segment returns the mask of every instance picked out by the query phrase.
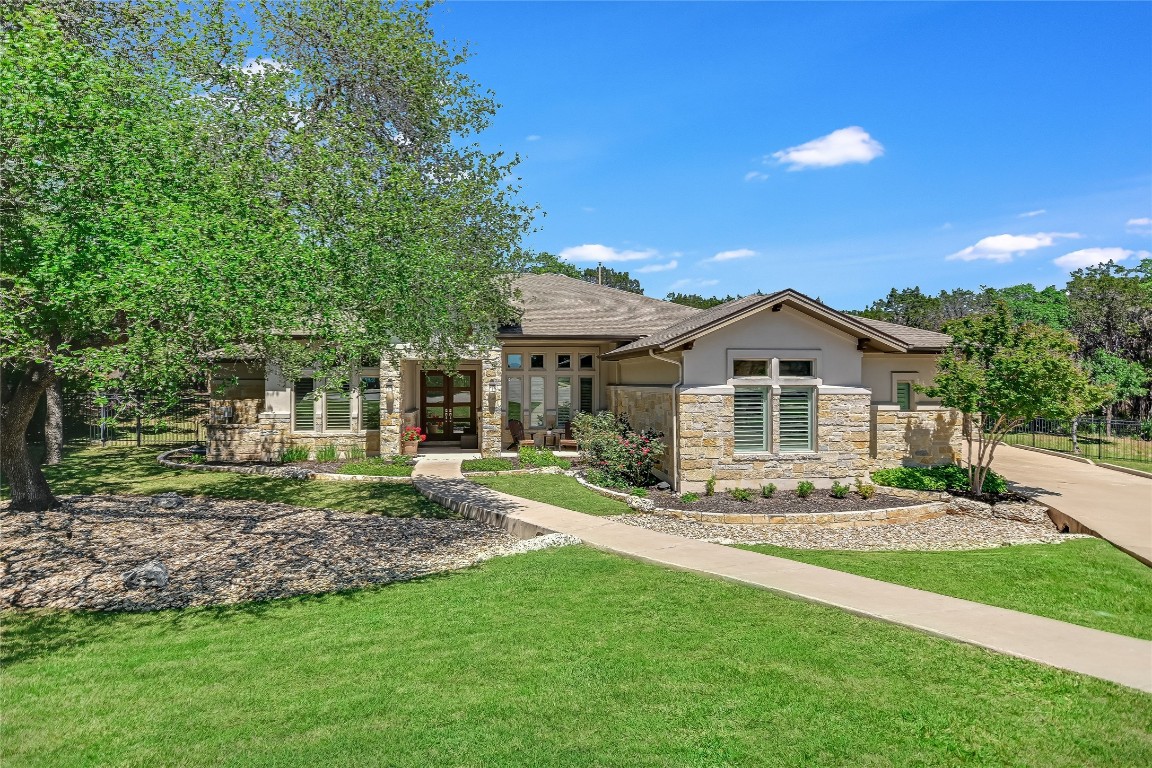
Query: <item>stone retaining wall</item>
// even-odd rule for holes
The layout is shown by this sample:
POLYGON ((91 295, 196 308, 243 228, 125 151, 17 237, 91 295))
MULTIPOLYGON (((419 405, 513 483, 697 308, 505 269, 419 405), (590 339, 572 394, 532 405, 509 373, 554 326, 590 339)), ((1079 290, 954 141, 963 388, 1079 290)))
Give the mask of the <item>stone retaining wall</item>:
POLYGON ((961 416, 956 410, 941 408, 924 408, 913 411, 898 411, 895 406, 878 405, 872 407, 871 432, 872 455, 876 469, 897 466, 933 466, 957 463, 961 455, 963 441, 961 416))

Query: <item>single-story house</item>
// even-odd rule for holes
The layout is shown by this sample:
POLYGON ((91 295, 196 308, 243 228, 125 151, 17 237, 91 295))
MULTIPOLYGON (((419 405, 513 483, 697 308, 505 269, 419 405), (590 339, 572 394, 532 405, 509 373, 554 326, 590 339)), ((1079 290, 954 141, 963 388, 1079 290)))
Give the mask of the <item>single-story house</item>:
POLYGON ((555 274, 530 274, 517 277, 519 321, 498 330, 499 346, 473 350, 456 371, 428 370, 418 358, 361 370, 344 393, 318 393, 312 379, 285 380, 275 369, 241 362, 225 372, 235 384, 215 410, 230 417, 209 428, 209 460, 271 460, 290 446, 334 445, 341 454, 398 454, 401 427, 414 424, 427 432, 429 442, 494 456, 512 442, 508 421, 520 421, 531 439, 564 431, 574 412, 606 410, 627 415, 634 428, 661 431, 667 446, 658 473, 679 490, 700 490, 714 476, 719 488, 775 483, 785 489, 806 478, 821 486, 854 479, 882 466, 950 463, 957 459, 961 441, 961 416, 916 392, 914 384, 931 382, 937 358, 950 340, 944 334, 848 315, 793 290, 746 297, 703 311, 555 274))

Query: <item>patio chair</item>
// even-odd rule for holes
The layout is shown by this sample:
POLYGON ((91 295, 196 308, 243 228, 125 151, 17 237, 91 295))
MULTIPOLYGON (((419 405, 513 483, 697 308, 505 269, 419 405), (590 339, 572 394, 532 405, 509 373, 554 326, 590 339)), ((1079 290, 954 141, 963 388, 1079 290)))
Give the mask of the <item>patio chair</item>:
POLYGON ((558 440, 557 450, 578 450, 579 446, 578 441, 573 437, 571 424, 565 426, 563 433, 558 440))
POLYGON ((524 429, 523 424, 520 420, 514 419, 508 420, 508 429, 511 434, 513 440, 508 449, 511 450, 518 449, 520 444, 524 437, 524 429))

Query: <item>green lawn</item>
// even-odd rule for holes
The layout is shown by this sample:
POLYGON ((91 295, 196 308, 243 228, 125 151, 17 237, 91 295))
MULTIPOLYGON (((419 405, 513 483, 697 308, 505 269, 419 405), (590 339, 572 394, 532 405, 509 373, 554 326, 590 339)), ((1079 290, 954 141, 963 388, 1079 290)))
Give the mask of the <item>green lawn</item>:
POLYGON ((802 550, 756 545, 742 548, 982 603, 1017 610, 1108 631, 1152 640, 1152 570, 1100 539, 1084 539, 1059 544, 1027 545, 972 551, 938 552, 862 552, 802 550))
POLYGON ((6 723, 0 758, 5 766, 142 765, 640 766, 809 765, 831 766, 980 765, 1099 766, 1152 764, 1152 696, 760 590, 635 562, 577 546, 501 559, 466 571, 377 589, 222 608, 139 614, 5 615, 7 657, 1 694, 6 723))
POLYGON ((574 478, 562 475, 535 474, 531 475, 513 475, 469 478, 475 482, 508 494, 551 504, 570 510, 599 516, 625 514, 631 511, 625 503, 596 493, 579 484, 574 478))
POLYGON ((411 486, 370 483, 330 481, 326 482, 295 480, 219 472, 168 469, 156 463, 157 448, 85 448, 68 452, 60 465, 45 470, 50 486, 57 495, 80 494, 151 494, 174 491, 181 493, 231 499, 249 499, 286 503, 305 507, 338 509, 376 513, 387 516, 451 517, 455 514, 419 496, 411 486))
MULTIPOLYGON (((1095 461, 1117 464, 1135 469, 1152 472, 1152 442, 1142 440, 1132 437, 1117 437, 1109 438, 1097 435, 1081 435, 1079 439, 1080 445, 1079 455, 1095 461)), ((1010 444, 1036 447, 1071 454, 1071 436, 1060 435, 1019 433, 1006 436, 1004 442, 1010 444)))

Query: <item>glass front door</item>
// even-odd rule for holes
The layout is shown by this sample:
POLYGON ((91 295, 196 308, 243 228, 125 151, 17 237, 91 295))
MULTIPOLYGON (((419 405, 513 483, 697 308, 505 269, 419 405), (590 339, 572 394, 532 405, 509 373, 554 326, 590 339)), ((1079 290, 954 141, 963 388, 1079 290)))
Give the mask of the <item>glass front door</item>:
POLYGON ((421 415, 424 429, 430 441, 457 441, 465 434, 476 434, 476 400, 475 393, 476 371, 459 371, 450 375, 442 371, 423 371, 421 381, 421 415))

